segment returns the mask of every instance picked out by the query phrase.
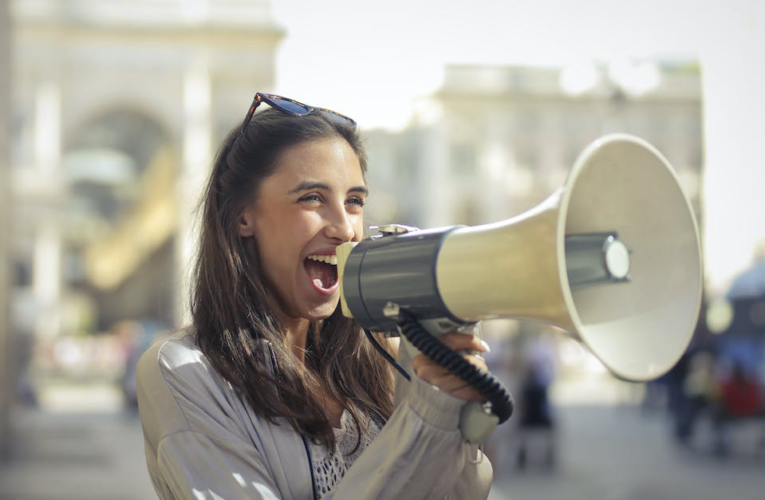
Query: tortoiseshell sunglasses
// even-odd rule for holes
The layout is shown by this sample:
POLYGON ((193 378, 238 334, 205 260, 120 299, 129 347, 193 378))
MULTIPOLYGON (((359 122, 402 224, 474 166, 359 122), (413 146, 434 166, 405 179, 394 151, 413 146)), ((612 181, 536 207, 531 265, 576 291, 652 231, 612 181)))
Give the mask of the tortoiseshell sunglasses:
POLYGON ((356 128, 356 122, 352 119, 346 116, 331 110, 310 106, 288 98, 272 94, 257 92, 241 127, 240 133, 244 133, 252 118, 258 106, 263 102, 269 104, 270 106, 283 112, 295 116, 305 116, 315 112, 319 112, 331 119, 351 126, 356 128))

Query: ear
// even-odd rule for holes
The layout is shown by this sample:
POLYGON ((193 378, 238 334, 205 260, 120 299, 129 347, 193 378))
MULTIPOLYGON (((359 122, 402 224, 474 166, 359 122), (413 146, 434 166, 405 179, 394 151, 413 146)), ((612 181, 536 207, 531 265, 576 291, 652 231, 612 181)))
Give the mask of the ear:
POLYGON ((243 212, 239 217, 238 227, 239 229, 239 235, 244 238, 247 237, 255 237, 255 231, 254 218, 250 212, 243 212))

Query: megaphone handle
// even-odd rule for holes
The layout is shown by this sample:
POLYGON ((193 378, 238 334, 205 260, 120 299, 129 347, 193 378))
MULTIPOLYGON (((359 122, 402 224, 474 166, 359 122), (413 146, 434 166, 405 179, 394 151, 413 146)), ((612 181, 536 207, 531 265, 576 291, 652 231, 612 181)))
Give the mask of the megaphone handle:
MULTIPOLYGON (((499 423, 499 417, 491 412, 487 405, 474 401, 469 401, 461 408, 459 425, 462 436, 468 443, 480 444, 485 440, 499 423)), ((412 358, 422 353, 403 336, 401 342, 409 355, 412 358)))
POLYGON ((420 352, 472 385, 492 403, 490 410, 486 405, 475 402, 468 403, 463 408, 460 418, 460 428, 465 439, 473 443, 480 443, 489 435, 496 425, 507 420, 513 412, 514 404, 512 397, 503 384, 490 373, 479 369, 440 342, 435 336, 430 333, 410 314, 401 310, 399 324, 405 347, 413 356, 420 352))

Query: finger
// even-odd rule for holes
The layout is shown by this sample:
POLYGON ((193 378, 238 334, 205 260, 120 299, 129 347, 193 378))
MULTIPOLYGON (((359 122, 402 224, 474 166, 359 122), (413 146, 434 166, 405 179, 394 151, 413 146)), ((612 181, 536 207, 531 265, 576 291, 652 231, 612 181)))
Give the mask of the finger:
POLYGON ((450 393, 470 386, 467 382, 449 373, 444 373, 434 370, 424 370, 422 379, 446 392, 450 393))
POLYGON ((440 370, 429 367, 424 369, 419 377, 442 391, 459 398, 469 400, 476 400, 485 401, 486 399, 483 395, 469 384, 460 378, 449 373, 444 373, 440 370))
POLYGON ((468 350, 480 352, 489 352, 489 345, 476 336, 474 335, 455 333, 447 333, 438 338, 443 344, 453 350, 468 350))
POLYGON ((481 394, 481 393, 471 386, 468 386, 463 388, 455 390, 450 392, 451 395, 458 398, 470 401, 476 401, 483 402, 487 401, 487 398, 481 394))
MULTIPOLYGON (((439 365, 423 354, 419 354, 412 360, 412 364, 416 372, 420 367, 421 367, 427 364, 432 364, 441 367, 439 365)), ((476 355, 464 354, 462 357, 477 367, 489 371, 485 361, 482 357, 476 355)))
MULTIPOLYGON (((423 380, 456 397, 468 400, 472 400, 485 401, 486 399, 482 394, 461 378, 453 374, 448 370, 422 355, 419 355, 413 361, 413 367, 417 376, 423 380)), ((464 356, 468 361, 475 366, 480 369, 486 370, 485 362, 480 358, 475 356, 464 356)))
POLYGON ((445 392, 453 396, 468 400, 478 400, 485 401, 486 399, 478 390, 457 376, 450 374, 443 375, 435 375, 430 383, 445 392))
MULTIPOLYGON (((436 363, 424 355, 418 355, 413 359, 412 364, 416 374, 422 378, 420 374, 422 370, 427 369, 429 373, 447 374, 451 373, 448 369, 436 363)), ((478 356, 470 355, 463 355, 464 360, 465 359, 477 368, 488 372, 488 368, 484 359, 478 356)))
POLYGON ((472 364, 478 368, 488 372, 488 367, 485 361, 482 357, 478 356, 471 355, 467 355, 463 357, 472 364))
POLYGON ((421 355, 413 360, 412 365, 416 374, 421 378, 432 383, 435 378, 444 376, 450 373, 447 369, 435 363, 424 355, 421 355))

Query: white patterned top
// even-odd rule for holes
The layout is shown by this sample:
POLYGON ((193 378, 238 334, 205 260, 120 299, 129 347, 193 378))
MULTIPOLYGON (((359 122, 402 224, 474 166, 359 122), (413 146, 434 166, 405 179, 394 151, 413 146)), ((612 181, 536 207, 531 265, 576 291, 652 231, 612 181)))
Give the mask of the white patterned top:
POLYGON ((368 420, 369 431, 367 436, 362 434, 360 443, 356 452, 349 454, 354 450, 357 440, 356 428, 351 415, 348 411, 344 411, 341 417, 341 427, 333 429, 336 441, 336 449, 333 454, 326 446, 310 442, 310 450, 314 483, 315 498, 320 499, 325 495, 331 492, 354 462, 368 446, 380 431, 380 426, 372 419, 368 420))

